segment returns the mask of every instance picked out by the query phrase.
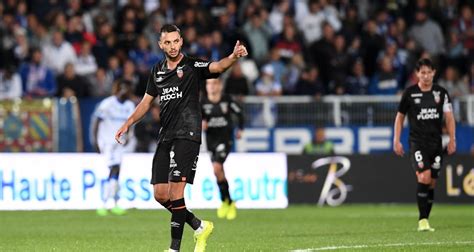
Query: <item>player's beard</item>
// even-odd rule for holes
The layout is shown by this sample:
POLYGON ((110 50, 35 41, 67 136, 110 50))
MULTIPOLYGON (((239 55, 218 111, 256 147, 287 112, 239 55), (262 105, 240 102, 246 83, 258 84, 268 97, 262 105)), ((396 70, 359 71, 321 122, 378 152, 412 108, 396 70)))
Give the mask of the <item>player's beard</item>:
POLYGON ((177 52, 176 56, 172 56, 170 53, 166 52, 165 52, 167 59, 171 61, 175 61, 178 60, 181 54, 181 50, 177 50, 177 52))

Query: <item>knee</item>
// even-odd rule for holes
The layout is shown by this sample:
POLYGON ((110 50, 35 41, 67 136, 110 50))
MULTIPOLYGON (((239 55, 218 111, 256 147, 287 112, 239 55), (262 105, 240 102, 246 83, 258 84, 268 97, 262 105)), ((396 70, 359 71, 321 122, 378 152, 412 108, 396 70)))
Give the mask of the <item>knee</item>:
POLYGON ((214 174, 218 177, 222 176, 223 172, 223 165, 217 162, 214 162, 213 164, 214 170, 214 174))
POLYGON ((155 200, 161 204, 165 203, 169 200, 169 196, 168 192, 163 192, 155 190, 154 195, 155 200))
POLYGON ((432 184, 431 173, 429 171, 425 171, 425 172, 418 173, 417 175, 418 181, 419 183, 431 185, 432 184))

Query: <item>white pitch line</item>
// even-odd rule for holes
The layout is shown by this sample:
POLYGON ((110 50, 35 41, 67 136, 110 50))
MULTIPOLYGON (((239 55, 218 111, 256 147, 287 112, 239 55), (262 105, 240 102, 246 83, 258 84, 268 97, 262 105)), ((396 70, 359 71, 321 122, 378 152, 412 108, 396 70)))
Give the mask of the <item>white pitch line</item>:
POLYGON ((474 241, 456 241, 452 242, 435 242, 413 243, 404 243, 382 244, 374 244, 353 245, 331 246, 316 248, 299 249, 291 250, 291 252, 300 252, 321 251, 331 250, 344 249, 361 249, 368 248, 391 247, 403 247, 408 246, 431 245, 457 245, 470 244, 474 244, 474 241))

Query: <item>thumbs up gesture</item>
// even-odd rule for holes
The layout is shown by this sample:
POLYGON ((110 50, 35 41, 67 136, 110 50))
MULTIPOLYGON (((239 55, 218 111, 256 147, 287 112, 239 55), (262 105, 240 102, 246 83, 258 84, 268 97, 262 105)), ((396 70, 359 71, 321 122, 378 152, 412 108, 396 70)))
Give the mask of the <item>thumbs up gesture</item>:
POLYGON ((248 55, 248 53, 246 48, 243 44, 242 45, 238 39, 234 47, 233 53, 236 58, 244 57, 248 55))

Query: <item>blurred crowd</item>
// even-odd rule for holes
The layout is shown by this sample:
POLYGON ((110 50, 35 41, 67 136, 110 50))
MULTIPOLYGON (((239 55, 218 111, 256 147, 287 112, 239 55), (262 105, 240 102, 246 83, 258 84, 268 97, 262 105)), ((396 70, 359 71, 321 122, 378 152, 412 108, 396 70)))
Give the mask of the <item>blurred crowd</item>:
POLYGON ((430 57, 437 66, 437 83, 447 88, 453 97, 474 92, 474 19, 472 2, 459 0, 357 0, 183 0, 179 1, 161 0, 4 0, 0 5, 0 99, 10 99, 18 97, 101 97, 110 95, 113 81, 120 78, 133 82, 136 101, 144 95, 151 66, 164 57, 158 47, 159 31, 163 24, 172 23, 180 26, 184 40, 183 50, 187 55, 214 61, 227 56, 238 39, 248 46, 249 57, 242 59, 224 76, 225 91, 237 96, 252 95, 270 96, 291 95, 308 95, 319 97, 330 94, 336 95, 397 94, 407 86, 417 82, 413 72, 415 62, 421 57, 430 57))

